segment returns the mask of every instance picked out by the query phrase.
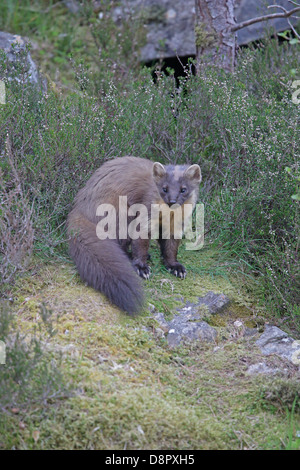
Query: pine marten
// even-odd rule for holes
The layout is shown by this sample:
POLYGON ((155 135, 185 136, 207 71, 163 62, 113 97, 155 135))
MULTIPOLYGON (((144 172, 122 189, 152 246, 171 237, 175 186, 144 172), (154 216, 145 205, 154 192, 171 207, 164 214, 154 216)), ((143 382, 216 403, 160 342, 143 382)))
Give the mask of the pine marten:
MULTIPOLYGON (((67 219, 67 229, 69 237, 70 254, 76 265, 82 280, 89 285, 105 294, 111 302, 118 306, 122 310, 130 314, 138 313, 142 308, 144 301, 144 296, 140 278, 149 278, 150 269, 147 263, 148 257, 149 237, 133 239, 128 236, 122 239, 116 231, 116 239, 99 239, 96 230, 97 224, 101 219, 97 213, 97 207, 102 204, 111 204, 115 209, 118 224, 120 215, 119 206, 119 196, 126 196, 128 208, 135 204, 143 204, 151 214, 151 204, 161 204, 165 207, 177 204, 180 211, 186 203, 195 206, 198 196, 199 184, 201 180, 201 171, 199 165, 194 164, 190 166, 172 165, 164 166, 160 163, 137 157, 125 156, 105 162, 90 178, 83 189, 79 191, 75 199, 74 206, 67 219)), ((174 239, 174 220, 169 239, 163 238, 160 217, 158 241, 165 267, 177 277, 185 278, 186 272, 184 266, 177 261, 177 253, 180 239, 174 239)), ((128 216, 127 225, 133 220, 133 216, 128 216)))

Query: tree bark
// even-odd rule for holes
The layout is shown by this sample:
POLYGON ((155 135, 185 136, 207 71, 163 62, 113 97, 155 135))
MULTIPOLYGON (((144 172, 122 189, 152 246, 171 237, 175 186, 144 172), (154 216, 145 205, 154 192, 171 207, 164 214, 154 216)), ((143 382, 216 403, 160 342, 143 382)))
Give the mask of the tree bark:
POLYGON ((234 16, 234 6, 235 0, 195 0, 195 30, 196 52, 196 69, 198 74, 208 65, 214 65, 224 69, 230 72, 234 71, 236 52, 236 33, 232 30, 236 23, 234 16))

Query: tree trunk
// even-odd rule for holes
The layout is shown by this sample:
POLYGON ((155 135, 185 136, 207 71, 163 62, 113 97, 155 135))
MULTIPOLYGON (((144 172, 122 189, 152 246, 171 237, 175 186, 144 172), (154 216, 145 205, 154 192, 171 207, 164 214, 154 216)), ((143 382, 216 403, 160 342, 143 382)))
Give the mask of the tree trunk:
POLYGON ((196 52, 196 69, 198 73, 208 65, 214 65, 224 69, 230 72, 234 71, 236 50, 236 33, 231 30, 236 24, 234 16, 234 6, 235 0, 195 0, 195 30, 196 52))

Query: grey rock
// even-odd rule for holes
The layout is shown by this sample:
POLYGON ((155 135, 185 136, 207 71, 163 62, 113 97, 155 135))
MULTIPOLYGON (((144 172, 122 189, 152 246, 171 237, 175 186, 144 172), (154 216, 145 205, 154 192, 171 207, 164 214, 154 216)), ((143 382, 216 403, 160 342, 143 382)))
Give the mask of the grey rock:
POLYGON ((210 326, 207 322, 203 321, 203 317, 209 314, 215 314, 220 311, 228 305, 230 301, 228 297, 223 294, 217 294, 210 291, 203 297, 198 297, 198 301, 194 303, 188 301, 185 305, 177 309, 177 313, 171 321, 167 321, 162 312, 153 312, 152 314, 159 324, 159 326, 167 335, 168 344, 172 347, 178 346, 181 342, 202 341, 213 341, 217 338, 217 333, 216 329, 210 326))
POLYGON ((204 321, 198 322, 181 321, 182 319, 179 320, 176 318, 170 322, 170 328, 167 336, 167 340, 170 347, 177 347, 180 343, 185 342, 201 341, 202 342, 211 342, 215 340, 217 336, 217 331, 212 327, 205 322, 204 321))
POLYGON ((188 301, 183 307, 176 309, 180 314, 184 314, 189 320, 200 320, 205 313, 211 314, 215 314, 220 312, 229 305, 230 299, 226 295, 222 294, 217 294, 211 291, 210 291, 203 297, 198 297, 198 301, 196 303, 192 303, 188 301), (200 313, 202 310, 202 314, 200 313))
POLYGON ((260 349, 263 355, 270 355, 275 354, 290 361, 291 362, 296 365, 300 365, 300 341, 296 341, 285 332, 275 326, 266 325, 264 333, 260 337, 256 342, 256 344, 260 349))
POLYGON ((80 4, 78 0, 63 0, 63 2, 68 9, 69 9, 71 13, 76 14, 80 11, 80 4))
POLYGON ((247 374, 252 375, 275 375, 284 373, 287 370, 268 366, 265 362, 259 362, 248 367, 247 374))
POLYGON ((19 59, 20 54, 25 53, 25 81, 40 87, 45 90, 46 86, 46 82, 42 78, 39 73, 37 67, 32 58, 30 52, 26 52, 26 46, 27 42, 25 38, 5 32, 0 32, 0 50, 3 50, 8 60, 8 66, 5 77, 0 77, 6 79, 9 81, 13 79, 19 81, 22 79, 18 77, 16 65, 19 59))
POLYGON ((192 310, 192 307, 184 307, 180 313, 174 316, 173 320, 167 321, 165 318, 163 313, 159 312, 154 313, 153 316, 159 324, 159 329, 168 334, 167 335, 167 340, 170 347, 175 347, 184 342, 201 341, 206 341, 210 342, 215 340, 217 336, 217 330, 204 321, 201 321, 201 315, 195 311, 192 310))
POLYGON ((164 317, 164 314, 160 312, 157 312, 153 314, 153 316, 157 321, 159 323, 160 327, 164 332, 168 332, 169 330, 169 322, 166 321, 164 317))
POLYGON ((226 295, 222 294, 214 294, 216 293, 209 291, 203 298, 199 298, 198 305, 206 305, 208 309, 209 313, 214 314, 218 313, 226 307, 230 302, 229 298, 226 295))

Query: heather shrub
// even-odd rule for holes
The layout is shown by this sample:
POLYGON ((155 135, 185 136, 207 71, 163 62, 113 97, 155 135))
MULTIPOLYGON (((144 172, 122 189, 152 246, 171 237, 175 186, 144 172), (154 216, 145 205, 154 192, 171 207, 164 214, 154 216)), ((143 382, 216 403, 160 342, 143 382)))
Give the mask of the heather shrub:
MULTIPOLYGON (((32 216, 33 212, 33 205, 30 206, 27 199, 23 193, 22 186, 10 155, 8 158, 12 175, 9 187, 4 181, 0 172, 0 293, 3 293, 8 287, 12 285, 16 277, 20 272, 25 271, 32 252, 34 237, 33 220, 32 216)), ((9 141, 6 142, 8 155, 11 151, 9 141)))
POLYGON ((28 406, 37 405, 45 407, 56 400, 70 395, 70 387, 66 384, 61 371, 61 355, 50 353, 46 346, 51 338, 55 333, 55 329, 51 311, 45 305, 41 305, 39 311, 39 320, 31 333, 26 334, 20 331, 16 324, 15 319, 7 302, 0 300, 0 342, 5 345, 5 354, 1 356, 2 362, 0 369, 1 406, 0 423, 13 412, 19 412, 21 408, 25 411, 28 406))
POLYGON ((272 310, 291 314, 296 323, 300 319, 296 309, 300 299, 297 294, 299 275, 297 258, 298 242, 299 204, 294 196, 297 191, 297 179, 285 171, 288 166, 295 175, 299 174, 299 138, 297 132, 299 109, 291 100, 293 78, 291 71, 295 70, 296 50, 273 42, 266 45, 266 51, 246 51, 240 55, 237 69, 233 78, 209 75, 202 78, 198 92, 209 97, 212 116, 209 132, 211 142, 209 147, 212 151, 208 157, 210 164, 215 163, 214 182, 217 186, 206 213, 217 239, 227 251, 247 265, 262 287, 264 299, 272 310), (280 69, 280 80, 277 76, 280 69))

